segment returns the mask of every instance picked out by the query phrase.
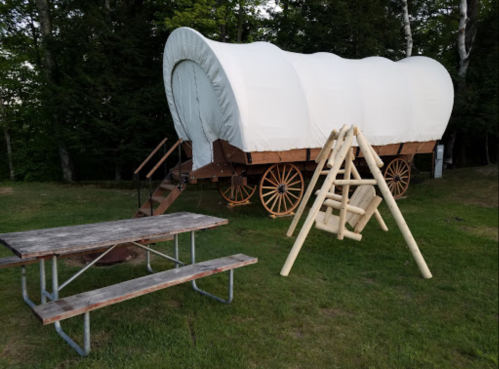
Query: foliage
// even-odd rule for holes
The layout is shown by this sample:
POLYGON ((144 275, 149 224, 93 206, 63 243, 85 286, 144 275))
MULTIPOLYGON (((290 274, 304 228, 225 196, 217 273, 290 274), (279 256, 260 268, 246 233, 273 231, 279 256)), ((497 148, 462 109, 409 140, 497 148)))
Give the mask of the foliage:
MULTIPOLYGON (((60 161, 57 152, 59 139, 64 142, 70 152, 78 179, 93 179, 130 178, 134 168, 166 134, 172 140, 176 137, 164 92, 162 77, 162 53, 165 41, 172 30, 182 26, 193 27, 209 38, 224 42, 270 41, 286 50, 305 53, 332 52, 344 58, 360 58, 377 55, 396 60, 404 57, 405 42, 402 21, 402 2, 397 0, 362 1, 358 0, 159 0, 53 0, 49 2, 53 32, 49 43, 42 45, 38 12, 34 0, 0 0, 0 91, 5 108, 0 125, 7 127, 11 137, 15 171, 18 179, 38 178, 61 179, 60 161), (42 63, 45 47, 51 51, 56 61, 55 83, 49 83, 42 63)), ((490 142, 489 157, 497 153, 498 126, 497 71, 498 57, 497 0, 482 0, 473 26, 477 31, 466 81, 456 89, 455 105, 448 132, 457 132, 457 156, 461 165, 486 163, 484 142, 490 142)), ((457 42, 459 18, 459 0, 409 0, 409 8, 414 44, 413 55, 424 55, 437 59, 448 69, 455 81, 459 65, 457 42)), ((0 178, 8 176, 6 151, 3 136, 0 140, 0 178)))
POLYGON ((252 42, 255 35, 258 35, 260 26, 263 19, 262 8, 268 1, 264 0, 201 0, 197 1, 193 0, 169 0, 169 4, 174 10, 174 15, 171 17, 166 16, 164 23, 167 28, 171 30, 181 27, 189 27, 197 30, 207 37, 216 40, 223 42, 252 42))

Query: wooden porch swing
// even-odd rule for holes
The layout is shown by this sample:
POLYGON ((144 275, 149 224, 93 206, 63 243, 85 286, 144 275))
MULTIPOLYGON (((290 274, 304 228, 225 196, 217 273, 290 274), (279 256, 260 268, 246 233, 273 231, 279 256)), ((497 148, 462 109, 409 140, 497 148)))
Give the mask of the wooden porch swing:
POLYGON ((281 275, 287 276, 291 269, 311 228, 314 223, 316 228, 336 234, 338 239, 342 241, 345 237, 358 241, 362 240, 361 233, 374 214, 381 230, 389 231, 381 215, 377 209, 383 199, 377 196, 374 185, 378 186, 424 278, 431 279, 432 275, 402 215, 392 194, 391 190, 379 168, 383 167, 383 162, 366 139, 358 127, 354 126, 348 128, 345 124, 340 131, 333 131, 316 159, 318 165, 286 236, 291 237, 311 195, 320 175, 327 175, 321 189, 315 193, 316 199, 303 225, 292 249, 281 271, 281 275), (352 147, 355 137, 359 147, 369 167, 374 179, 362 179, 354 163, 355 156, 352 147), (342 186, 342 195, 334 193, 336 186, 342 186), (358 186, 350 198, 349 194, 350 186, 358 186), (335 209, 339 210, 339 215, 332 215, 335 209), (338 174, 343 175, 343 179, 337 179, 338 174), (327 161, 328 170, 324 170, 327 161), (325 211, 321 211, 322 207, 326 207, 325 211), (351 230, 346 227, 351 226, 351 230))

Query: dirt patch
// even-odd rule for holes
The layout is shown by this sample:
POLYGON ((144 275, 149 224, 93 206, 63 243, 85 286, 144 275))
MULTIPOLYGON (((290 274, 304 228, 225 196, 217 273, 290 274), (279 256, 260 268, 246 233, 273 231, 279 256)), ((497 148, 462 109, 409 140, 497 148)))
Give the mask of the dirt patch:
POLYGON ((497 242, 499 241, 499 230, 498 228, 490 227, 473 227, 462 226, 460 229, 467 232, 471 233, 474 235, 483 237, 491 239, 497 242))
POLYGON ((485 176, 489 176, 498 175, 499 171, 499 167, 497 166, 491 165, 489 166, 481 167, 474 170, 478 173, 485 176))
POLYGON ((293 334, 296 339, 299 339, 303 337, 304 335, 303 331, 299 330, 299 331, 294 332, 294 334, 293 334))
POLYGON ((0 187, 0 195, 9 195, 13 193, 13 188, 11 187, 0 187))
POLYGON ((363 280, 365 283, 374 285, 377 284, 375 280, 371 278, 364 278, 363 280))
POLYGON ((180 301, 174 300, 168 300, 167 303, 168 306, 172 308, 177 308, 177 309, 182 307, 182 303, 180 301))
POLYGON ((321 309, 321 314, 326 317, 330 317, 347 316, 353 316, 353 314, 349 312, 344 311, 340 309, 334 308, 325 308, 321 309))

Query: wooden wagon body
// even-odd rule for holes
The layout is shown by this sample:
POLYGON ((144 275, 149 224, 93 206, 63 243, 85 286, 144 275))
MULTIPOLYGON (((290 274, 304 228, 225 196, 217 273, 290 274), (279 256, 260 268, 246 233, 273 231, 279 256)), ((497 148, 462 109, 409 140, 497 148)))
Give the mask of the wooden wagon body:
MULTIPOLYGON (((218 183, 220 193, 230 206, 244 204, 248 204, 251 198, 258 195, 263 206, 271 216, 280 216, 292 214, 299 204, 304 192, 307 173, 314 172, 317 166, 315 161, 321 149, 317 148, 291 150, 279 152, 254 152, 246 153, 223 140, 218 140, 213 144, 214 162, 193 171, 192 154, 192 142, 182 142, 183 154, 188 158, 181 165, 171 168, 163 183, 152 192, 150 196, 137 212, 137 216, 156 215, 164 213, 185 188, 189 184, 195 184, 203 180, 218 183), (279 193, 283 194, 281 202, 277 201, 279 193)), ((399 198, 407 191, 410 181, 411 162, 416 154, 425 154, 434 152, 436 141, 415 142, 373 147, 385 163, 384 174, 395 198, 399 198)), ((362 167, 364 162, 361 150, 354 150, 357 166, 362 167)))

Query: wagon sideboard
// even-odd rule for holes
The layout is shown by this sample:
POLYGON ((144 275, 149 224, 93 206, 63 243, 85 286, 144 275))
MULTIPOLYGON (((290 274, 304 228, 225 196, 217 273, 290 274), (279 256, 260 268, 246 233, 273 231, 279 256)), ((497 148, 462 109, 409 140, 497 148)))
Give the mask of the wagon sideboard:
MULTIPOLYGON (((322 148, 298 149, 283 151, 245 152, 231 145, 226 141, 222 140, 218 140, 213 143, 214 162, 196 170, 192 171, 192 160, 188 160, 182 164, 181 168, 176 167, 171 169, 171 174, 176 175, 179 173, 188 174, 188 183, 195 183, 201 179, 209 179, 216 183, 219 178, 246 175, 255 175, 262 174, 269 164, 284 163, 300 163, 300 169, 304 171, 313 171, 316 167, 315 160, 322 148)), ((374 146, 375 151, 382 157, 390 157, 390 159, 395 157, 402 158, 409 163, 416 154, 426 154, 434 152, 436 141, 429 141, 427 142, 412 142, 379 146, 374 146)), ((184 151, 188 158, 192 158, 192 143, 188 141, 183 143, 184 151)), ((362 152, 358 149, 355 154, 357 158, 363 158, 362 152)))

